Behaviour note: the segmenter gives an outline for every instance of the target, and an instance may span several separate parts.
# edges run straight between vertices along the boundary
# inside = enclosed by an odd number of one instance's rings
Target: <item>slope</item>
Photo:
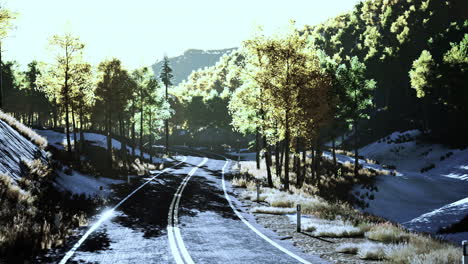
[[[212,50],[208,50],[190,49],[184,52],[184,54],[176,57],[169,58],[170,64],[173,70],[174,77],[173,82],[174,87],[187,78],[192,71],[202,68],[212,66],[219,60],[221,56],[230,52],[237,48],[228,48],[230,49]],[[159,61],[152,65],[152,66],[154,72],[158,77],[160,72],[162,64],[162,61]]]

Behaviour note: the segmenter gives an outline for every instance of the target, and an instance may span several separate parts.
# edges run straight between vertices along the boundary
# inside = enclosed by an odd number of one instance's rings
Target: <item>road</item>
[[[150,176],[131,179],[130,183],[113,186],[112,207],[98,216],[91,224],[69,240],[64,247],[52,251],[37,260],[43,263],[215,263],[327,263],[318,257],[304,254],[292,246],[291,241],[281,240],[272,232],[256,224],[253,216],[245,213],[240,203],[232,194],[232,190],[228,181],[223,183],[223,171],[228,172],[232,163],[218,156],[192,154],[188,156],[179,156],[162,172],[153,172]]]

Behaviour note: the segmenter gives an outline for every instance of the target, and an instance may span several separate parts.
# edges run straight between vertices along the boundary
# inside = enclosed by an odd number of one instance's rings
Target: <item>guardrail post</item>
[[[464,240],[463,242],[462,240],[462,248],[463,252],[462,263],[464,264],[468,264],[468,240]]]
[[[301,205],[299,204],[297,204],[297,232],[301,232]]]

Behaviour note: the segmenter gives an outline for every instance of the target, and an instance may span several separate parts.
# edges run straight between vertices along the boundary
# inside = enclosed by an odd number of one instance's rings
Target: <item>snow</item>
[[[369,168],[371,169],[385,171],[390,172],[389,170],[385,169],[380,165],[376,164],[371,164],[366,161],[362,159],[358,159],[359,164],[363,166],[365,168]],[[347,162],[353,164],[354,164],[354,157],[350,157],[345,155],[340,154],[336,154],[337,162],[341,163],[345,163]],[[323,157],[324,157],[331,160],[332,159],[333,159],[332,153],[328,151],[323,151]]]
[[[72,175],[69,175],[61,171],[57,171],[58,176],[55,180],[60,189],[69,191],[74,194],[84,194],[88,196],[103,196],[107,197],[111,192],[110,185],[124,183],[124,181],[101,177],[98,178],[80,173],[76,171],[72,170]],[[104,190],[100,190],[100,186],[102,186]]]
[[[59,149],[63,149],[66,144],[66,134],[50,130],[34,130],[39,134],[47,138],[50,144]],[[107,140],[105,135],[94,133],[84,133],[84,137],[86,141],[91,141],[92,145],[100,147],[107,149]],[[115,139],[112,139],[112,148],[119,150],[121,149],[121,142]],[[153,163],[162,163],[162,159],[157,157],[153,157]],[[140,151],[137,147],[135,150],[135,155],[138,156],[140,155]],[[74,141],[74,133],[70,134],[72,145]],[[144,158],[149,159],[149,154],[144,152]],[[81,139],[79,133],[77,133],[77,140]],[[133,149],[129,146],[127,146],[128,151],[131,151]]]
[[[24,175],[24,167],[21,163],[22,160],[29,162],[35,159],[40,159],[46,162],[47,153],[34,144],[29,140],[21,135],[14,129],[2,120],[0,120],[0,173],[10,176],[14,182],[18,180]]]
[[[429,232],[433,233],[437,232],[440,228],[446,227],[455,222],[457,222],[463,219],[464,215],[468,215],[468,197],[460,200],[424,214],[407,222],[403,223],[404,225],[412,230]]]
[[[436,144],[418,144],[415,138],[421,134],[417,129],[404,132],[395,132],[380,140],[367,145],[359,150],[359,155],[378,161],[383,164],[396,166],[397,176],[385,175],[378,176],[375,186],[379,189],[374,193],[375,199],[367,201],[369,206],[365,211],[400,223],[413,230],[435,233],[439,228],[455,223],[468,214],[468,150],[452,149]],[[336,155],[339,162],[353,162],[353,157],[348,157],[344,155]],[[363,160],[359,160],[360,164],[367,168],[381,169],[381,166],[367,163]],[[426,168],[432,164],[436,167],[423,173],[421,169]],[[459,235],[449,235],[449,239],[459,239]],[[330,152],[325,152],[324,157],[331,158]],[[357,186],[354,191],[366,191]],[[448,152],[453,154],[447,157]]]
[[[231,152],[227,152],[227,154],[232,156],[236,157],[236,158],[240,156],[240,159],[243,161],[251,161],[256,159],[256,153],[254,152],[242,152],[242,149],[240,153],[238,152],[233,151]]]

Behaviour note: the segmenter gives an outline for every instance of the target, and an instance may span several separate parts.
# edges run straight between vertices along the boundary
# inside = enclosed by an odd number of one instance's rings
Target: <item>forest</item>
[[[160,234],[177,236],[179,203],[186,185],[185,210],[181,210],[181,221],[210,210],[221,215],[220,225],[231,228],[226,212],[246,223],[228,197],[236,195],[254,207],[249,213],[268,210],[273,215],[295,214],[301,220],[299,201],[307,205],[303,211],[320,219],[351,228],[357,235],[347,231],[332,238],[359,238],[391,244],[393,252],[407,250],[406,254],[423,258],[428,244],[442,253],[446,245],[402,225],[437,211],[468,202],[462,190],[468,168],[463,160],[468,144],[468,42],[468,2],[464,0],[368,0],[359,2],[349,11],[315,25],[300,25],[292,19],[273,34],[268,34],[260,27],[236,49],[217,50],[220,59],[214,65],[192,71],[184,81],[178,82],[183,74],[176,73],[167,56],[155,64],[160,68],[145,67],[129,70],[125,61],[117,58],[104,59],[96,65],[86,60],[87,44],[76,34],[65,32],[51,36],[47,47],[52,53],[51,61],[32,60],[26,65],[2,58],[1,41],[13,31],[17,14],[0,6],[0,121],[10,122],[8,129],[10,137],[20,130],[30,131],[23,141],[42,141],[31,165],[20,158],[17,165],[38,179],[21,178],[19,188],[11,175],[0,173],[4,189],[15,194],[8,202],[15,210],[4,209],[0,214],[22,232],[11,231],[11,248],[29,247],[21,236],[27,237],[29,222],[22,227],[12,220],[14,214],[22,215],[20,185],[35,188],[34,181],[47,182],[56,199],[83,207],[72,208],[67,217],[76,223],[57,229],[56,245],[61,244],[72,228],[76,228],[101,205],[114,203],[112,210],[104,211],[82,241],[117,210],[129,210],[114,219],[134,218],[127,222],[140,224]],[[405,194],[395,199],[382,195],[374,207],[390,204],[388,212],[396,209],[406,197],[416,197],[411,218],[393,218],[366,211],[378,193],[376,176],[389,176],[380,182],[381,194]],[[68,199],[51,186],[66,180],[69,187],[82,179],[97,196],[93,197],[67,190]],[[456,234],[466,232],[467,214],[459,210],[456,221],[429,231],[436,235],[451,229]],[[50,198],[37,187],[30,201],[40,210],[43,202]],[[432,200],[421,202],[419,194],[426,198],[426,191],[435,193],[446,185],[452,196],[443,193]],[[400,143],[408,143],[407,157],[415,159],[401,166]],[[55,221],[55,200],[51,200],[46,210],[48,225]],[[400,259],[400,254],[396,253],[390,257],[374,256],[371,260]],[[379,161],[369,148],[379,149],[386,160]],[[66,262],[79,246],[79,242],[64,256]],[[47,142],[46,137],[55,138],[63,135],[63,142]],[[153,190],[129,198],[145,186]],[[166,207],[154,209],[154,201],[168,203]],[[450,252],[442,254],[459,257],[451,245]],[[44,222],[38,217],[27,220],[35,224]],[[188,50],[188,54],[204,54],[201,50]],[[122,205],[127,200],[138,203],[134,206]],[[42,250],[53,247],[49,245],[35,245]],[[105,189],[113,198],[102,197]],[[383,236],[374,239],[370,236],[373,232]],[[226,190],[225,177],[229,182],[230,193]],[[43,243],[38,235],[36,244]],[[44,233],[41,226],[36,234]],[[312,226],[310,232],[318,231]]]
[[[427,140],[457,146],[467,146],[465,132],[468,128],[468,120],[464,117],[468,114],[467,65],[468,25],[465,1],[408,0],[402,1],[379,0],[359,2],[352,11],[330,19],[319,25],[297,28],[292,20],[286,32],[266,37],[260,29],[251,39],[244,41],[242,47],[222,57],[216,65],[195,71],[183,82],[175,87],[170,87],[172,74],[166,59],[161,76],[155,75],[150,68],[142,68],[129,73],[118,59],[104,61],[95,67],[84,61],[85,44],[76,36],[68,34],[54,36],[49,43],[55,51],[55,63],[49,64],[32,61],[23,73],[15,62],[2,62],[3,109],[30,126],[63,128],[67,134],[67,148],[71,152],[70,133],[81,133],[86,130],[100,132],[125,138],[129,145],[143,149],[152,145],[165,134],[172,135],[171,142],[182,144],[234,144],[239,135],[233,134],[232,130],[252,137],[257,152],[264,151],[270,168],[272,151],[276,153],[313,149],[319,154],[324,142],[332,141],[334,146],[337,136],[342,136],[348,149],[354,149],[357,163],[357,147],[397,130],[419,129],[425,133]],[[288,175],[288,166],[284,166],[284,174]]]

